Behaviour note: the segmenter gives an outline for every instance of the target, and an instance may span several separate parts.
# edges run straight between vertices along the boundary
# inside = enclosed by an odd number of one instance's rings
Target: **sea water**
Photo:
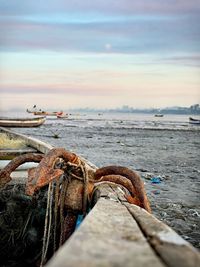
[[[79,127],[92,127],[109,128],[107,127],[116,128],[124,128],[129,129],[133,128],[138,129],[158,129],[165,130],[163,129],[174,130],[200,130],[200,125],[193,125],[189,123],[189,115],[166,114],[162,117],[155,117],[154,114],[134,113],[119,113],[107,112],[101,113],[89,112],[73,113],[69,113],[68,118],[59,119],[54,116],[47,116],[46,119],[45,125],[51,125],[60,128],[64,126]],[[36,117],[34,115],[23,112],[0,112],[0,116],[13,118],[14,117],[29,117],[27,118]],[[197,118],[199,116],[192,116]]]

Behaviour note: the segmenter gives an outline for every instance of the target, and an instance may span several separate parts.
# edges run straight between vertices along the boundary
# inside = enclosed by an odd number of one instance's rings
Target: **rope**
[[[62,185],[60,196],[60,221],[61,229],[60,240],[59,245],[60,247],[63,243],[64,229],[64,210],[65,196],[68,184],[68,179],[65,179]]]
[[[56,231],[57,233],[57,224],[58,210],[59,194],[59,180],[56,180],[55,198],[54,213],[54,222],[55,220],[54,225],[54,243],[53,247],[54,245],[53,249],[54,253],[55,253],[57,246],[56,237],[57,239]]]
[[[51,210],[50,210],[52,203],[52,183],[49,183],[48,191],[47,202],[46,212],[45,219],[44,232],[43,237],[42,254],[40,266],[41,267],[43,266],[45,260],[48,247],[49,241],[49,236],[47,236],[47,232],[48,230],[48,235],[50,235],[49,228],[49,212],[51,215]]]
[[[88,191],[87,191],[89,179],[88,174],[86,167],[84,163],[82,163],[81,167],[80,165],[83,175],[83,194],[82,205],[83,217],[85,217],[87,212],[87,207],[88,195]]]
[[[55,198],[54,209],[54,218],[53,241],[53,251],[55,252],[57,248],[57,233],[58,211],[58,207],[60,203],[59,214],[60,212],[60,233],[59,248],[63,243],[64,239],[65,223],[64,212],[64,208],[66,193],[67,188],[70,181],[70,177],[79,180],[83,182],[83,190],[82,207],[83,217],[85,217],[87,212],[88,193],[87,188],[90,180],[88,174],[87,167],[86,169],[86,164],[79,159],[77,164],[69,162],[66,164],[71,167],[71,170],[65,170],[65,174],[60,188],[59,180],[56,181],[55,192],[54,191],[53,182],[49,183],[47,201],[46,213],[45,217],[44,232],[43,238],[42,253],[40,267],[44,265],[49,246],[50,238],[51,234],[52,218],[52,210],[53,194]],[[73,173],[73,169],[77,169],[80,168],[82,172],[82,177],[77,175]],[[55,165],[56,161],[52,164]]]
[[[52,184],[54,183],[50,183],[50,187],[51,187],[50,191],[50,195],[49,208],[49,217],[48,230],[46,243],[46,247],[44,255],[45,256],[44,260],[46,258],[47,252],[48,250],[50,237],[51,231],[52,215],[52,209],[53,193],[53,188]]]

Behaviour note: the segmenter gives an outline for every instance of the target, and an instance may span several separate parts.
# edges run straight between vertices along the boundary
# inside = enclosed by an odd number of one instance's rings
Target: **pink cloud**
[[[93,86],[86,85],[88,86],[79,86],[69,87],[63,84],[58,84],[54,85],[50,84],[46,84],[46,85],[41,87],[38,83],[38,85],[28,85],[20,84],[22,85],[17,84],[15,85],[6,85],[2,86],[1,90],[1,94],[5,93],[8,94],[18,93],[19,94],[31,94],[35,93],[42,94],[68,94],[80,96],[93,96],[112,95],[119,89],[114,88],[110,88],[109,85],[105,88],[104,86],[99,86],[98,83],[95,89]]]

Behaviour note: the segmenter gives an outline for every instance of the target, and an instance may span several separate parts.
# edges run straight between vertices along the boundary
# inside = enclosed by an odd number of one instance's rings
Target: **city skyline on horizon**
[[[164,111],[171,110],[171,111],[175,110],[179,111],[184,110],[188,110],[194,109],[198,110],[199,113],[200,111],[200,104],[194,104],[190,106],[175,106],[157,107],[141,108],[137,108],[133,106],[125,105],[120,106],[111,108],[94,108],[88,107],[80,108],[82,107],[70,108],[65,107],[63,109],[59,107],[52,107],[47,110],[43,109],[43,107],[38,107],[37,105],[33,105],[33,107],[26,107],[26,109],[25,109],[21,107],[16,108],[14,107],[11,108],[6,110],[0,110],[0,113],[7,112],[28,112],[28,110],[31,111],[61,111],[65,112],[76,111],[82,111],[86,112],[88,111],[101,112],[119,111],[126,112],[137,111],[135,112],[144,111],[150,112],[157,111]],[[196,105],[196,109],[195,107]]]

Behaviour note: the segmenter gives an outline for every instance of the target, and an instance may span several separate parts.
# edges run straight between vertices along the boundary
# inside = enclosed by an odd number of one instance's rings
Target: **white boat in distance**
[[[46,118],[44,117],[25,118],[9,118],[3,117],[5,118],[0,118],[0,126],[5,127],[37,127],[41,125],[45,122]]]

